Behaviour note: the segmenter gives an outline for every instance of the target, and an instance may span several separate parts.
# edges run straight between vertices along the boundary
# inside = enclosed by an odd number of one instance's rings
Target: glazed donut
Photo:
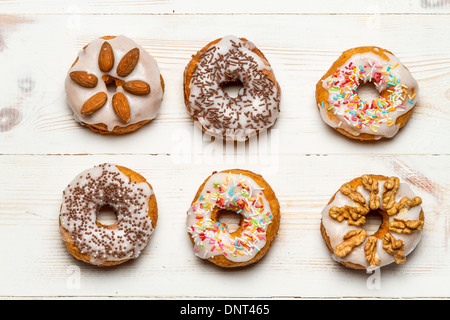
[[[260,50],[251,42],[244,38],[238,38],[234,36],[228,36],[212,41],[194,55],[184,71],[184,98],[187,110],[197,126],[210,135],[226,140],[244,141],[274,125],[279,115],[281,90],[269,63]],[[231,97],[223,90],[224,84],[239,83],[243,86],[236,97]]]
[[[63,200],[59,217],[60,233],[67,249],[77,259],[99,266],[110,266],[117,265],[132,259],[136,259],[146,246],[156,226],[158,216],[156,199],[151,185],[139,174],[125,167],[105,163],[86,170],[79,174],[66,188],[63,193]],[[104,225],[97,220],[97,215],[100,209],[105,206],[111,206],[117,215],[117,221],[110,225]]]
[[[258,261],[268,252],[278,232],[280,221],[280,207],[274,192],[270,186],[260,175],[244,170],[234,169],[220,172],[215,172],[205,180],[198,190],[187,213],[187,230],[193,245],[195,254],[199,257],[207,260],[221,267],[242,267]],[[225,211],[240,214],[241,223],[236,231],[230,232],[227,225],[219,221],[219,216]]]
[[[355,269],[365,269],[369,271],[392,263],[403,264],[406,260],[406,256],[412,252],[421,239],[424,222],[424,213],[422,209],[422,199],[414,194],[408,184],[400,183],[399,177],[389,177],[378,175],[366,174],[342,185],[322,211],[321,232],[326,244],[334,259],[347,267]],[[369,214],[381,214],[382,222],[378,230],[372,234],[366,227],[366,219]]]
[[[392,138],[406,123],[410,118],[417,99],[418,89],[418,84],[400,60],[389,51],[377,47],[369,46],[367,47],[359,47],[347,50],[338,58],[327,72],[316,85],[316,101],[321,116],[324,122],[342,134],[350,138],[360,140],[377,140],[383,138]],[[372,101],[373,102],[361,100],[357,91],[360,85],[366,83],[372,83],[380,93],[379,98]]]
[[[143,48],[125,36],[121,35],[116,37],[112,36],[101,37],[91,42],[80,51],[77,58],[68,73],[65,82],[65,87],[68,103],[73,112],[75,120],[96,132],[121,134],[133,132],[145,125],[157,116],[162,102],[164,90],[164,82],[155,59]]]

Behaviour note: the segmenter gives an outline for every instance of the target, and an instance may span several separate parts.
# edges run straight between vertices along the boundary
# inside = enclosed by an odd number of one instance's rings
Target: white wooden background
[[[0,1],[0,297],[51,297],[252,298],[425,297],[450,298],[450,258],[448,233],[450,226],[450,5],[449,0],[371,1],[292,1],[230,0],[223,2],[204,0],[66,1],[56,0],[38,1]],[[228,34],[249,38],[263,51],[273,67],[283,92],[280,119],[269,133],[247,143],[223,145],[201,135],[185,111],[182,90],[182,73],[192,54],[212,40]],[[158,226],[147,248],[138,260],[113,268],[101,269],[77,261],[68,254],[58,234],[58,216],[62,191],[78,172],[103,162],[110,162],[130,167],[144,175],[154,187],[159,207]],[[332,260],[319,232],[321,210],[335,191],[345,182],[364,173],[395,175],[412,184],[413,189],[422,197],[426,220],[422,241],[404,265],[384,267],[376,276],[344,268]],[[142,45],[157,59],[166,84],[166,92],[160,114],[155,121],[132,134],[124,136],[104,136],[96,134],[76,123],[66,102],[63,82],[68,69],[81,48],[97,36],[125,34]],[[376,45],[391,50],[407,65],[420,84],[420,98],[411,120],[393,139],[374,143],[352,142],[324,125],[316,109],[314,93],[316,83],[342,51],[359,45]],[[277,240],[265,258],[253,266],[237,270],[224,270],[195,257],[185,229],[185,214],[198,187],[212,171],[227,168],[244,168],[263,174],[276,192],[281,204],[282,220]]]

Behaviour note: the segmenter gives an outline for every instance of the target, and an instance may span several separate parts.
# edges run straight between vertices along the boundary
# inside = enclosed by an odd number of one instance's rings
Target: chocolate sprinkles
[[[69,184],[63,193],[63,203],[60,216],[61,225],[70,235],[74,244],[82,254],[89,256],[93,264],[100,264],[105,261],[116,261],[138,257],[141,251],[146,245],[153,230],[151,220],[148,215],[148,201],[153,192],[147,184],[133,182],[116,168],[116,166],[108,164],[103,164],[85,171]],[[117,223],[111,226],[99,226],[97,220],[97,214],[100,208],[107,205],[113,208],[117,216]]]
[[[265,59],[255,53],[256,49],[252,43],[233,36],[227,36],[200,54],[198,62],[194,69],[190,83],[189,109],[194,120],[198,121],[207,132],[215,136],[236,140],[245,140],[259,132],[268,128],[274,124],[278,117],[281,91],[273,75],[272,70]],[[242,82],[243,88],[236,97],[231,97],[222,90],[225,83]]]

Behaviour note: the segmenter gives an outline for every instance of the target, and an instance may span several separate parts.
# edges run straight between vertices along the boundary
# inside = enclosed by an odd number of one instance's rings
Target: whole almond
[[[116,92],[118,93],[115,93],[112,99],[112,105],[115,112],[118,117],[124,122],[128,122],[130,119],[130,109],[128,101],[125,95],[121,92]]]
[[[114,64],[114,53],[112,48],[110,44],[106,41],[102,44],[99,55],[98,62],[99,67],[102,72],[107,72],[111,70],[113,68]]]
[[[104,92],[100,92],[96,94],[95,94],[86,101],[83,105],[81,109],[81,114],[88,115],[93,113],[99,109],[104,106],[107,100],[107,94]]]
[[[97,86],[98,80],[96,76],[85,71],[74,71],[70,73],[70,78],[79,85],[86,88],[94,88]]]
[[[129,75],[134,69],[139,59],[139,48],[135,48],[126,53],[119,63],[117,67],[117,74],[122,77],[125,77]]]
[[[149,94],[151,90],[150,86],[146,82],[139,80],[131,80],[133,81],[128,81],[123,84],[123,86],[124,90],[132,94],[140,96]]]

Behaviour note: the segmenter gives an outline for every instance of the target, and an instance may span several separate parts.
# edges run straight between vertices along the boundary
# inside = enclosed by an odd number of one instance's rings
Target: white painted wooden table
[[[448,233],[450,224],[450,2],[445,0],[389,1],[288,1],[232,0],[221,2],[207,0],[69,1],[0,1],[0,3],[0,181],[0,297],[64,297],[234,298],[365,297],[450,297],[450,258]],[[247,143],[223,145],[201,135],[185,111],[182,90],[182,73],[192,54],[212,40],[228,34],[243,36],[254,42],[265,54],[274,69],[283,92],[280,119],[269,133]],[[111,162],[130,167],[144,175],[154,187],[159,207],[158,226],[147,248],[138,260],[113,268],[101,269],[76,261],[66,250],[58,233],[58,214],[63,189],[78,172],[103,162]],[[333,193],[345,182],[364,173],[395,175],[408,182],[423,199],[426,221],[422,241],[404,265],[384,267],[379,274],[348,270],[333,261],[322,240],[319,230],[321,211]],[[75,123],[66,102],[63,83],[68,69],[81,48],[97,36],[125,34],[145,47],[157,60],[166,83],[166,92],[160,114],[154,122],[131,135],[103,137]],[[323,123],[316,109],[314,94],[316,82],[343,50],[359,45],[376,45],[391,50],[406,64],[419,83],[421,91],[417,106],[409,123],[391,140],[369,143],[351,141],[335,132]],[[238,270],[222,270],[195,257],[185,229],[185,214],[198,187],[213,170],[245,168],[262,174],[275,190],[281,203],[282,221],[277,240],[265,258],[253,266]]]

